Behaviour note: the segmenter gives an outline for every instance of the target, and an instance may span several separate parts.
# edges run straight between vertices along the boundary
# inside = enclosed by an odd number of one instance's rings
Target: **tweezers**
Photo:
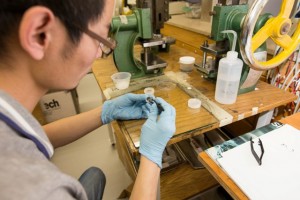
[[[151,104],[155,103],[158,109],[158,114],[162,114],[160,113],[164,111],[163,105],[162,107],[161,103],[159,103],[156,101],[151,97],[147,97],[147,101]]]
[[[254,149],[253,145],[254,143],[252,139],[252,137],[250,137],[250,141],[251,151],[253,155],[260,166],[262,163],[262,159],[264,152],[264,148],[261,140],[260,139],[259,137],[258,145],[260,146],[261,150],[261,154],[262,155],[258,156]]]

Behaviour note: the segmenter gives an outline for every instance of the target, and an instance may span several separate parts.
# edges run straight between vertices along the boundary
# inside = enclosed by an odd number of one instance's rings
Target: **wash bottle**
[[[215,94],[215,100],[220,103],[223,104],[232,104],[236,102],[237,96],[240,80],[243,64],[242,60],[238,58],[238,52],[235,51],[235,48],[237,39],[237,35],[235,31],[231,30],[225,30],[227,31],[222,31],[222,33],[232,33],[234,36],[232,47],[231,51],[228,51],[226,57],[222,58],[219,62],[216,87]]]

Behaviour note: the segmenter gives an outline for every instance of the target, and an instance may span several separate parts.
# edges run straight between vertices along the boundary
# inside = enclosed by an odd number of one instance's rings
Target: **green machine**
[[[239,39],[242,29],[243,21],[249,10],[248,4],[236,5],[225,5],[219,2],[214,8],[212,12],[210,13],[213,17],[211,29],[211,39],[216,42],[210,45],[206,40],[200,48],[203,52],[203,59],[201,63],[197,63],[196,66],[198,70],[206,74],[207,77],[211,79],[216,79],[217,75],[217,69],[220,59],[224,57],[231,47],[233,42],[233,38],[232,34],[223,34],[222,31],[228,30],[232,30],[236,32]],[[254,90],[257,82],[261,74],[261,71],[257,71],[253,69],[251,69],[248,65],[244,63],[241,77],[240,84],[239,94],[248,92]],[[266,44],[264,43],[254,53],[257,59],[262,61],[267,59],[267,53]],[[259,16],[255,26],[254,32],[255,32],[264,26],[264,25],[270,17],[270,14],[265,14],[260,16]],[[237,40],[236,51],[240,52],[240,42],[240,40]],[[207,59],[209,55],[213,58],[213,62],[209,59]],[[241,54],[239,53],[239,57],[243,60]]]
[[[110,31],[117,42],[117,47],[114,51],[114,61],[118,71],[129,72],[132,74],[132,78],[137,78],[145,76],[153,76],[162,74],[164,69],[167,65],[167,63],[156,55],[158,51],[168,51],[171,44],[175,43],[175,39],[168,37],[163,37],[160,33],[160,29],[163,25],[163,23],[169,19],[168,10],[164,9],[164,6],[168,6],[168,1],[162,1],[157,0],[155,1],[150,1],[145,5],[147,1],[143,1],[143,5],[139,5],[140,7],[133,10],[133,14],[125,16],[117,16],[112,19],[111,29]]]

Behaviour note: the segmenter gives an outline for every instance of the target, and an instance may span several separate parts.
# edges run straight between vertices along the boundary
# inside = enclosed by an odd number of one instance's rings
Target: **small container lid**
[[[190,56],[183,56],[185,57],[180,57],[179,62],[183,64],[191,64],[195,63],[195,58]]]
[[[188,107],[194,109],[200,108],[201,106],[201,100],[200,100],[196,98],[192,98],[188,100]]]
[[[154,95],[155,90],[153,89],[155,88],[149,87],[148,87],[144,89],[144,93],[147,94]]]

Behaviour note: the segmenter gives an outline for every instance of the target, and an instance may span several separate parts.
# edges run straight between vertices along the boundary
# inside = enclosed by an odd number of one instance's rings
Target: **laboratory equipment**
[[[233,42],[233,37],[229,35],[223,35],[221,32],[225,30],[232,30],[236,31],[239,39],[237,45],[238,57],[243,59],[244,63],[240,80],[239,94],[254,90],[257,82],[262,74],[262,70],[266,70],[277,66],[285,60],[296,48],[300,41],[300,26],[298,22],[297,26],[295,30],[291,30],[291,21],[290,16],[293,6],[297,4],[297,1],[291,0],[283,0],[279,14],[275,17],[267,13],[260,15],[268,0],[256,0],[249,10],[247,2],[237,1],[221,1],[216,5],[211,13],[213,19],[211,29],[211,38],[216,42],[213,44],[209,44],[206,40],[200,48],[203,52],[203,59],[201,63],[197,63],[198,70],[206,74],[208,78],[217,79],[218,64],[221,58],[225,56]],[[283,51],[272,59],[267,61],[267,53],[266,40],[270,37],[275,43],[283,48]],[[207,62],[207,55],[213,56],[215,61],[213,66]],[[293,34],[293,36],[289,36],[289,34]]]
[[[168,51],[170,45],[175,43],[175,39],[168,37],[164,37],[160,32],[160,30],[163,26],[165,21],[169,20],[168,6],[169,0],[162,1],[156,0],[146,0],[140,1],[138,0],[132,15],[124,16],[126,15],[117,16],[112,19],[111,29],[111,33],[117,42],[117,47],[114,51],[114,61],[118,71],[124,72],[128,72],[132,74],[132,78],[136,78],[144,76],[158,75],[162,73],[167,64],[167,63],[156,55],[158,51]]]

